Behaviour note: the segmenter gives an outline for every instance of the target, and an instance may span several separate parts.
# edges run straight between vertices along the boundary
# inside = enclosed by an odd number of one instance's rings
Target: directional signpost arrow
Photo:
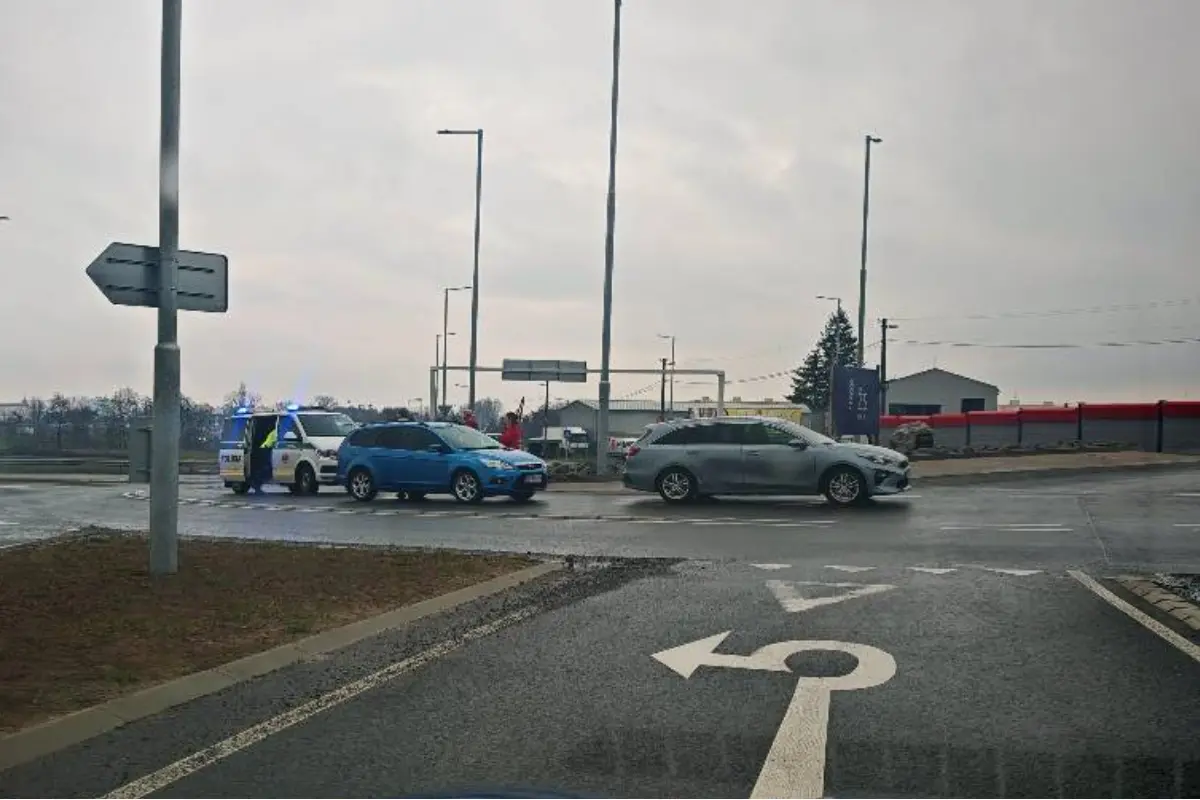
[[[865,689],[884,684],[896,674],[896,662],[890,654],[867,645],[826,640],[777,642],[758,649],[748,656],[721,654],[714,651],[733,631],[727,631],[657,653],[652,657],[686,679],[702,666],[784,672],[791,672],[785,661],[793,654],[811,651],[831,651],[847,653],[857,659],[855,669],[846,675],[835,677],[801,677],[750,797],[820,798],[824,796],[825,761],[831,692]]]
[[[87,274],[110,302],[115,305],[158,308],[158,286],[159,252],[158,247],[113,242],[86,269]],[[178,310],[224,313],[228,310],[228,260],[226,255],[178,250],[177,285]]]

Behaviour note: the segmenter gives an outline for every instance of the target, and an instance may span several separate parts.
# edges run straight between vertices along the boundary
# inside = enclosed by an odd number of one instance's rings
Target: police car
[[[358,426],[346,414],[321,407],[290,404],[281,410],[240,408],[224,421],[218,458],[219,474],[225,486],[238,494],[245,494],[255,482],[256,473],[262,476],[262,485],[283,485],[294,494],[317,494],[322,484],[332,485],[337,483],[338,450],[344,438]],[[271,431],[276,431],[276,442],[269,451],[262,446]]]

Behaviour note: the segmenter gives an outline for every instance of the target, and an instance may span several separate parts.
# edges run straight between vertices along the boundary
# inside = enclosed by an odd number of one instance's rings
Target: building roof
[[[610,403],[610,411],[651,412],[657,412],[663,407],[658,401],[640,400],[622,400],[612,399]],[[668,400],[666,405],[668,410],[673,413],[680,413],[689,411],[691,403],[676,400],[673,406]],[[599,404],[598,400],[580,399],[568,403],[568,407],[572,405],[580,405],[593,410],[598,410]]]
[[[964,381],[988,388],[1000,392],[999,387],[986,382],[946,370],[934,367],[923,370],[907,375],[888,379],[888,384],[893,385],[899,382],[935,373],[952,378],[956,380]]]

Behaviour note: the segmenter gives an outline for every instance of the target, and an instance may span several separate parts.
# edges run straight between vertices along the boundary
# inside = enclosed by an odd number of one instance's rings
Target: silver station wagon
[[[659,493],[667,503],[681,503],[713,495],[824,495],[833,506],[864,504],[873,496],[899,494],[909,489],[910,464],[906,455],[880,446],[835,441],[800,424],[773,418],[739,416],[677,421],[653,425],[628,449],[623,479],[625,486],[636,490]]]

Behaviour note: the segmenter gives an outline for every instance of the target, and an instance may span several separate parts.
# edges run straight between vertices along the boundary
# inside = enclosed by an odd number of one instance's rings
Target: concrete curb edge
[[[1118,583],[1133,594],[1160,611],[1183,623],[1193,631],[1200,631],[1200,607],[1181,597],[1159,586],[1152,581],[1141,576],[1131,575],[1122,575],[1115,578]]]
[[[374,636],[436,614],[451,610],[470,602],[491,596],[563,569],[563,562],[549,561],[340,627],[329,630],[203,671],[194,673],[0,737],[0,772],[79,743],[122,726],[316,656],[344,648]]]

